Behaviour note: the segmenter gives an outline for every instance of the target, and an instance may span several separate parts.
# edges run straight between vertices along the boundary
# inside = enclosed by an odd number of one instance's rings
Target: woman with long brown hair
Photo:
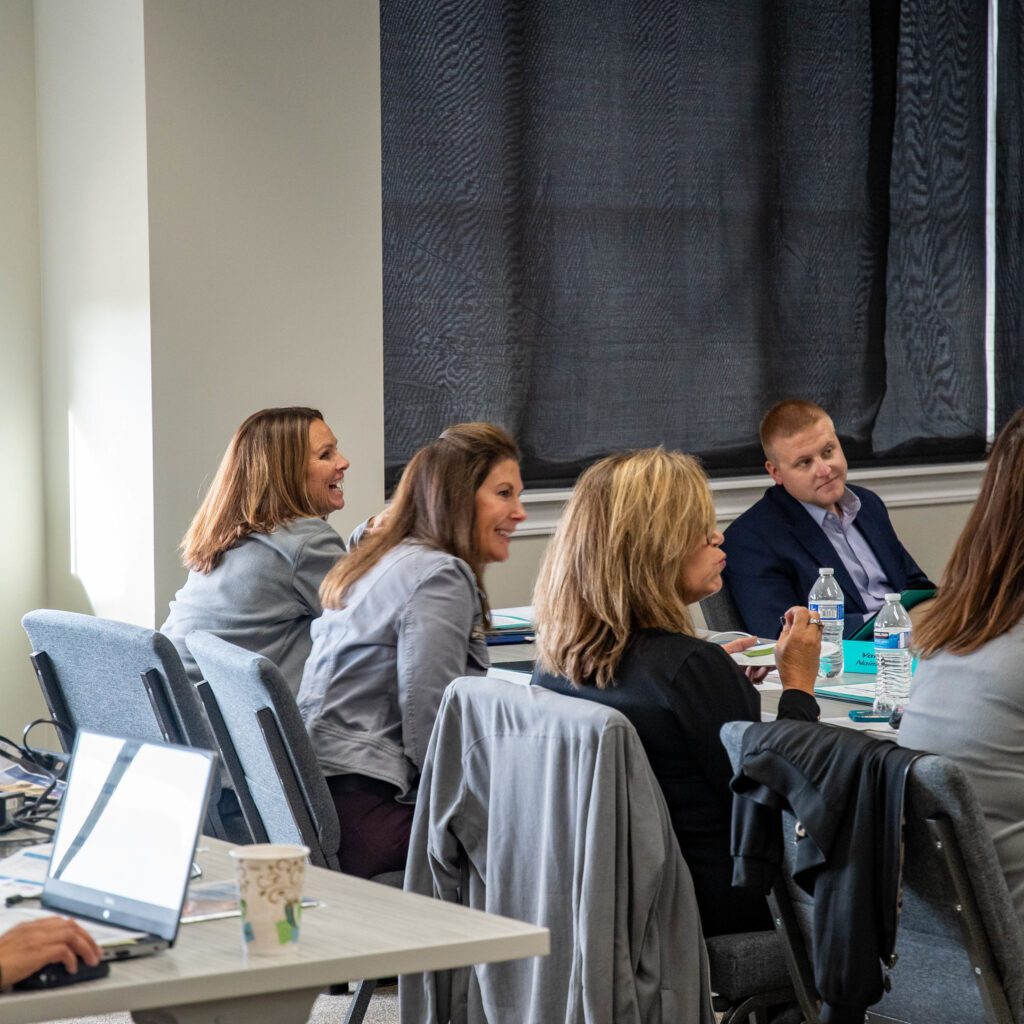
[[[184,640],[192,629],[204,629],[273,661],[295,692],[310,648],[310,624],[322,611],[318,592],[325,575],[345,552],[344,541],[326,521],[327,514],[344,507],[343,477],[350,464],[338,450],[338,442],[318,410],[306,407],[268,408],[249,416],[237,430],[227,448],[214,479],[181,544],[183,565],[190,570],[184,586],[177,592],[161,630],[175,643],[190,677],[197,683],[202,677]]]
[[[405,469],[386,515],[326,577],[321,592],[325,612],[312,626],[313,643],[297,700],[343,825],[339,858],[342,870],[365,877],[404,868],[418,779],[443,690],[454,677],[485,674],[489,664],[484,633],[489,611],[481,577],[486,564],[507,560],[511,535],[525,516],[520,499],[522,488],[516,443],[504,430],[485,422],[453,425],[416,454]]]
[[[760,695],[728,653],[744,646],[742,641],[723,649],[696,636],[688,606],[720,589],[725,562],[710,491],[702,468],[689,456],[659,448],[613,455],[595,464],[580,477],[546,554],[533,596],[539,658],[532,682],[561,693],[602,703],[620,710],[636,728],[665,795],[673,825],[693,879],[705,935],[771,928],[763,896],[731,887],[730,829],[732,772],[718,732],[728,720],[760,720]],[[819,712],[812,691],[819,664],[821,627],[805,608],[792,608],[775,651],[784,689],[778,716],[816,721]]]
[[[979,496],[952,553],[934,601],[915,626],[913,644],[921,654],[898,736],[902,745],[950,756],[965,769],[979,798],[1018,914],[1024,921],[1024,411],[1020,409],[1010,418],[993,444]]]

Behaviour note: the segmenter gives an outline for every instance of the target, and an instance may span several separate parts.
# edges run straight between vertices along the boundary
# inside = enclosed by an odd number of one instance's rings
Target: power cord
[[[59,806],[61,794],[58,790],[59,783],[63,781],[66,773],[69,756],[36,749],[28,741],[28,736],[32,728],[38,725],[49,725],[57,730],[69,745],[74,736],[74,730],[65,724],[53,719],[41,718],[30,723],[24,728],[21,745],[0,735],[0,753],[27,771],[44,777],[48,782],[41,793],[30,795],[25,793],[23,805],[0,826],[0,834],[19,829],[29,829],[49,836],[53,834],[52,819]]]

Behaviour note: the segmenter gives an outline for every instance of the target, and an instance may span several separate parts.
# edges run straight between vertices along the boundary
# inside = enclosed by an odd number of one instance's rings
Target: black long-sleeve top
[[[598,702],[619,710],[634,724],[665,797],[675,832],[693,879],[705,935],[769,929],[771,923],[763,895],[732,887],[732,864],[730,855],[731,767],[718,733],[722,724],[731,720],[760,721],[760,699],[757,690],[720,646],[686,635],[646,629],[637,631],[617,668],[613,684],[602,690],[593,685],[576,686],[565,678],[534,670],[533,683],[557,692]],[[809,694],[789,689],[780,698],[778,717],[815,721],[818,717],[817,701]]]

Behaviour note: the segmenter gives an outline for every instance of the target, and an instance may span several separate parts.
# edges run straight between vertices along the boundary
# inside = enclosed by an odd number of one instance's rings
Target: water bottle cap
[[[901,595],[898,593],[885,593],[885,600],[887,603],[900,602]]]
[[[823,567],[819,568],[819,575],[830,575],[834,574],[834,569],[827,567]]]

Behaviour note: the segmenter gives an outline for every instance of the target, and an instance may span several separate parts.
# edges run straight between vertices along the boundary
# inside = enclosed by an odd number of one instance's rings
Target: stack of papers
[[[38,796],[51,784],[52,778],[40,772],[34,772],[27,769],[20,764],[0,755],[0,792],[10,794],[14,793],[29,796]],[[65,783],[61,781],[56,784],[53,793],[55,799],[63,795]]]
[[[815,694],[820,696],[863,703],[873,703],[875,692],[875,679],[871,677],[869,681],[861,683],[842,682],[815,684]]]
[[[0,859],[0,907],[11,897],[31,898],[41,894],[52,851],[53,843],[44,843],[19,849],[10,856]]]
[[[534,638],[533,610],[531,606],[520,606],[495,609],[491,611],[491,625],[487,632],[487,642],[491,644],[532,642]]]

